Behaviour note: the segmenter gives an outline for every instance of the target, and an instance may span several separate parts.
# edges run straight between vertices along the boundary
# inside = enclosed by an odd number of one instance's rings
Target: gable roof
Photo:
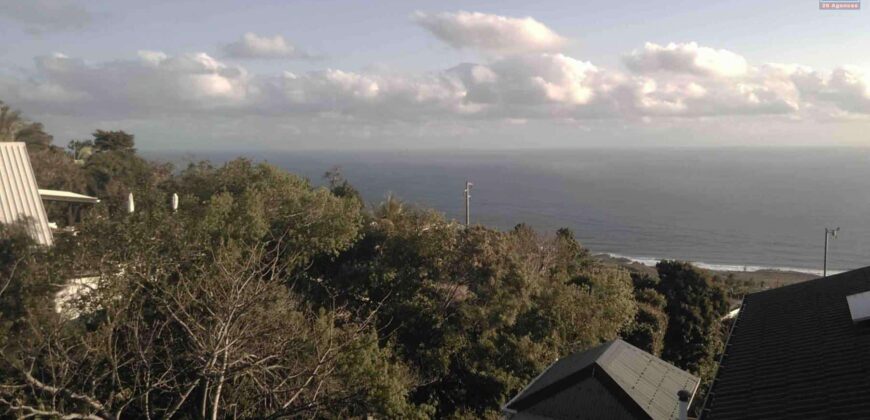
[[[572,354],[555,362],[515,397],[505,405],[505,409],[511,411],[520,411],[564,389],[589,376],[595,376],[611,388],[620,400],[653,419],[676,419],[679,414],[679,403],[676,392],[686,389],[694,395],[700,379],[679,369],[660,359],[621,340],[617,339],[603,344],[589,350]]]
[[[840,418],[870,418],[870,322],[853,323],[846,296],[870,290],[870,267],[748,295],[733,328],[702,415],[703,420],[733,419]]]
[[[36,242],[43,245],[51,245],[53,241],[52,235],[25,144],[20,142],[0,142],[0,223],[8,224],[23,220],[27,221],[29,231]]]

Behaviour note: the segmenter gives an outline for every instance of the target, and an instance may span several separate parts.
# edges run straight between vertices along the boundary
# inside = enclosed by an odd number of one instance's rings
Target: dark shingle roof
[[[870,418],[870,322],[853,323],[845,296],[870,290],[870,266],[837,275],[752,294],[745,298],[702,415],[703,420],[736,419],[759,419]]]
[[[585,351],[572,354],[554,363],[505,406],[510,410],[520,410],[545,396],[558,392],[582,379],[591,376],[600,376],[610,385],[615,385],[619,391],[617,397],[644,413],[643,417],[655,419],[674,419],[678,417],[679,403],[677,397],[677,392],[685,389],[694,394],[699,383],[699,378],[679,369],[660,359],[621,340],[617,339]]]

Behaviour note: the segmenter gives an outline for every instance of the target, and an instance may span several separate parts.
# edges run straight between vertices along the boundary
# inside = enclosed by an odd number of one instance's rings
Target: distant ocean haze
[[[466,180],[474,182],[471,201],[472,222],[508,230],[520,222],[548,232],[566,226],[593,252],[615,254],[647,261],[668,258],[698,262],[714,268],[781,268],[821,271],[825,227],[841,227],[840,236],[829,243],[829,270],[837,271],[870,265],[870,149],[844,148],[821,149],[743,148],[737,149],[550,150],[542,151],[457,152],[408,151],[350,152],[283,152],[195,153],[184,157],[222,162],[240,155],[271,163],[322,184],[324,172],[336,165],[368,202],[379,203],[390,191],[403,200],[433,208],[461,221],[464,217],[463,191]],[[182,153],[151,153],[151,157],[182,162]]]

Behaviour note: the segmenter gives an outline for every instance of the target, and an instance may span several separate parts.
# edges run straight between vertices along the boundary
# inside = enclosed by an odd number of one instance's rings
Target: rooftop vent
[[[866,320],[870,320],[870,291],[859,293],[847,296],[847,300],[852,320],[855,323],[861,322]]]

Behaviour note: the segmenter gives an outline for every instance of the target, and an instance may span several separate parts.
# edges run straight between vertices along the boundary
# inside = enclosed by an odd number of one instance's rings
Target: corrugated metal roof
[[[548,368],[504,407],[509,410],[515,410],[525,405],[524,400],[532,401],[544,394],[558,392],[564,386],[570,386],[572,381],[581,379],[577,374],[586,371],[593,372],[590,367],[596,367],[619,387],[622,398],[630,398],[650,419],[677,419],[679,415],[678,391],[686,390],[694,394],[700,382],[698,378],[656,357],[621,340],[617,339],[583,352],[575,353],[559,360]]]
[[[642,409],[654,419],[676,419],[679,415],[679,404],[677,393],[681,390],[686,390],[694,395],[699,382],[698,378],[656,357],[621,340],[615,340],[605,353],[598,358],[597,363]]]
[[[607,342],[593,348],[571,354],[560,359],[553,363],[531,382],[515,397],[506,404],[510,406],[514,401],[518,401],[538,392],[547,387],[552,385],[573,373],[580,371],[594,363],[610,346],[611,342]]]
[[[11,223],[26,220],[32,236],[40,245],[51,245],[53,241],[52,235],[25,144],[20,142],[0,142],[0,223]]]
[[[86,203],[93,204],[101,202],[98,198],[72,192],[66,191],[42,189],[39,189],[39,195],[43,200],[64,202],[77,203]]]

